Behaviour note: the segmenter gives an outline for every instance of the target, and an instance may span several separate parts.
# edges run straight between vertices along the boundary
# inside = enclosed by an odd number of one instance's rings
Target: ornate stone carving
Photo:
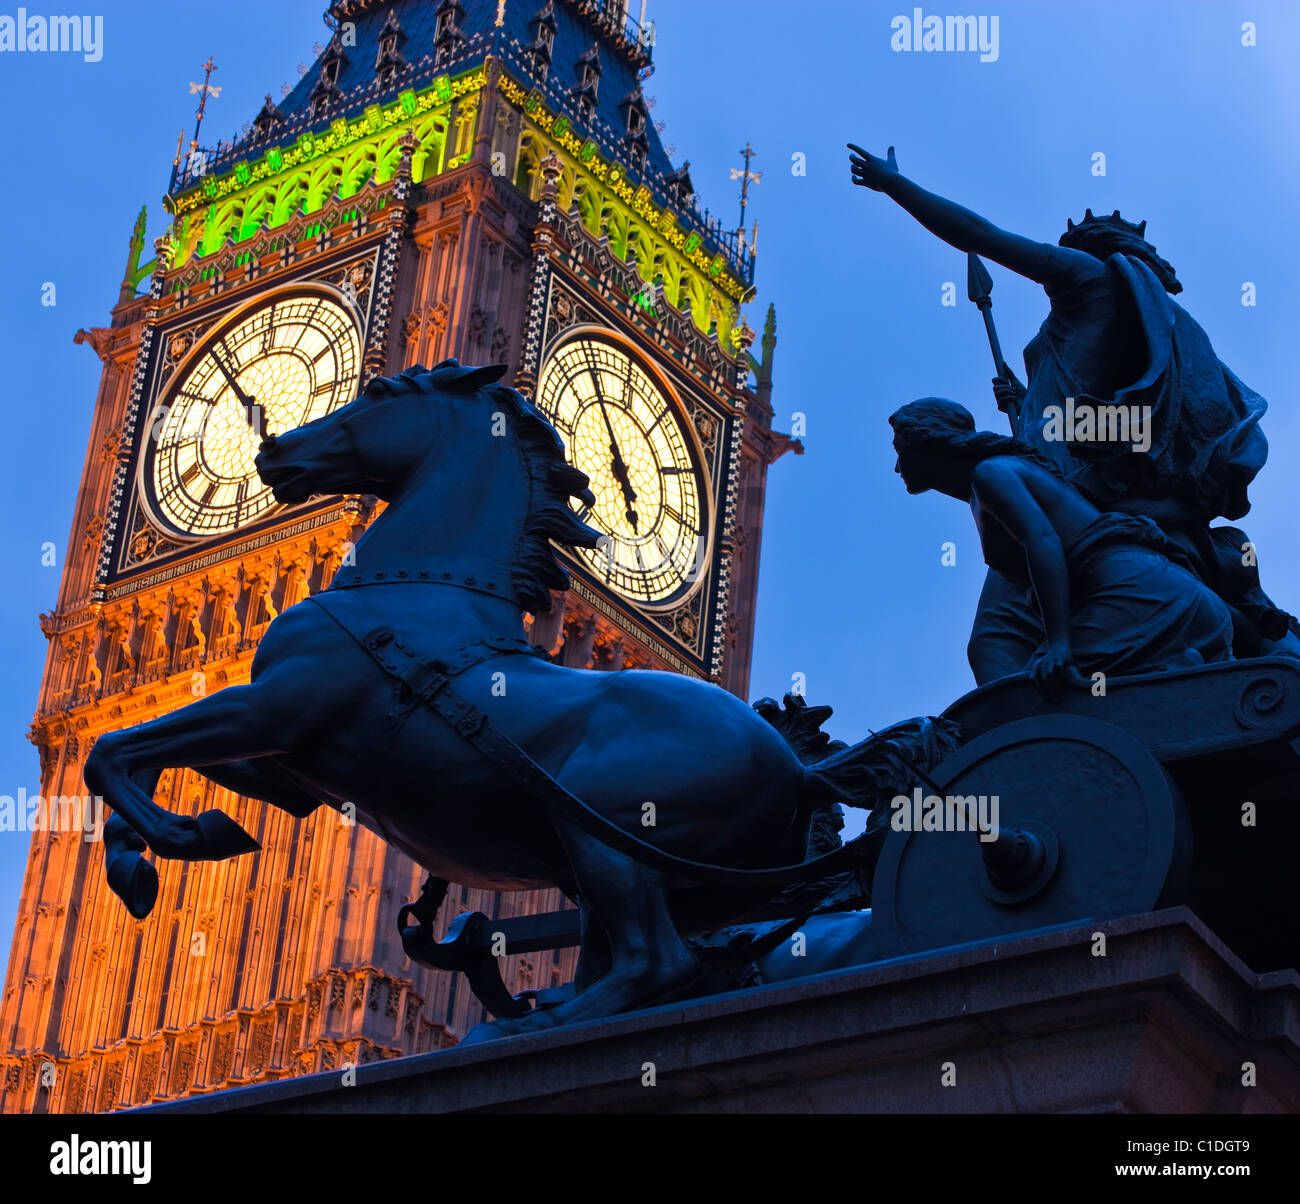
[[[100,1086],[98,1107],[98,1111],[106,1111],[115,1106],[119,1099],[123,1074],[123,1063],[120,1059],[109,1063],[105,1068]]]
[[[145,560],[152,554],[159,542],[157,534],[149,528],[143,528],[134,534],[129,544],[131,555],[137,560]]]
[[[235,1036],[234,1031],[224,1031],[217,1036],[212,1066],[214,1079],[219,1083],[224,1081],[230,1077],[233,1059]]]
[[[148,1101],[157,1090],[161,1056],[161,1049],[152,1049],[143,1054],[134,1087],[134,1099],[137,1104],[142,1104]]]
[[[192,1082],[196,1060],[196,1051],[194,1043],[187,1043],[180,1048],[176,1055],[172,1070],[170,1090],[172,1094],[180,1094],[185,1092]]]
[[[171,361],[178,361],[188,352],[194,341],[194,336],[192,332],[187,330],[178,332],[167,339],[165,347],[166,358]]]
[[[507,328],[501,325],[497,325],[493,334],[490,350],[491,359],[495,361],[503,361],[508,357],[511,339],[511,333]]]
[[[716,447],[718,431],[718,423],[716,419],[697,406],[690,405],[691,417],[705,450],[711,455]]]
[[[98,461],[101,465],[109,462],[115,459],[122,440],[122,430],[121,426],[115,426],[108,433],[101,442],[99,450]]]
[[[82,543],[83,550],[93,557],[97,554],[104,529],[104,520],[101,515],[95,514],[87,522],[84,529]]]
[[[422,316],[416,312],[410,312],[403,320],[400,328],[403,345],[408,345],[418,339],[422,324]]]
[[[245,1070],[246,1077],[259,1074],[265,1069],[270,1055],[272,1036],[272,1028],[269,1022],[254,1024]]]

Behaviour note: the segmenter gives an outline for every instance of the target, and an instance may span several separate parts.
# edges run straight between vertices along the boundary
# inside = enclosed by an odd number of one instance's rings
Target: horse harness
[[[461,724],[486,723],[486,716],[471,704],[450,692],[443,694],[450,707],[442,707],[435,703],[441,688],[435,684],[435,675],[441,674],[448,680],[487,660],[508,655],[527,655],[550,661],[543,651],[520,637],[493,637],[468,643],[449,657],[436,660],[419,658],[389,627],[377,627],[362,638],[362,645],[380,667],[403,687],[404,699],[400,699],[386,715],[386,727],[397,728],[415,706],[423,701],[449,722],[454,729],[468,738],[468,729],[462,730]]]
[[[827,875],[858,867],[869,854],[860,838],[813,859],[791,865],[750,869],[720,866],[676,856],[625,831],[572,794],[487,717],[486,713],[452,688],[452,679],[481,662],[503,655],[528,654],[550,661],[544,652],[520,638],[491,638],[466,645],[449,659],[421,657],[402,640],[391,626],[349,622],[348,607],[328,605],[329,590],[309,598],[364,650],[386,675],[405,686],[409,694],[387,717],[396,726],[418,702],[428,707],[475,749],[519,784],[525,794],[540,799],[555,818],[565,819],[604,844],[652,869],[698,882],[777,890],[797,881],[815,881]]]

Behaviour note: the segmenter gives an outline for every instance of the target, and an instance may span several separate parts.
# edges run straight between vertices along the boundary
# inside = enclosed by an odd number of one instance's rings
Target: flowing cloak
[[[1179,501],[1204,522],[1220,515],[1233,520],[1249,512],[1248,485],[1266,461],[1267,443],[1257,423],[1267,407],[1265,400],[1242,383],[1217,357],[1203,329],[1168,294],[1148,266],[1137,258],[1115,253],[1106,261],[1107,276],[1065,289],[1048,289],[1052,311],[1023,354],[1029,382],[1021,408],[1017,435],[1057,465],[1081,493],[1101,509],[1122,508],[1124,498]],[[1045,406],[1063,407],[1067,397],[1075,397],[1075,405],[1149,407],[1151,442],[1149,451],[1134,452],[1131,443],[1099,442],[1084,444],[1044,438]],[[1117,389],[1111,399],[1088,393],[1119,362],[1133,382]]]
[[[1226,604],[1194,575],[1184,552],[1147,517],[1113,512],[1101,514],[1064,548],[1069,577],[1071,646],[1076,667],[1083,673],[1133,674],[1188,667],[1232,659],[1233,620]],[[986,561],[1021,589],[1026,612],[1032,610],[1034,638],[1042,639],[1042,628],[1022,549],[1013,557],[998,544],[986,550]]]

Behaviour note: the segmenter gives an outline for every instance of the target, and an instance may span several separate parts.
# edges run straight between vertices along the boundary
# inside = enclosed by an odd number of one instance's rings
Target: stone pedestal
[[[902,959],[769,987],[662,1007],[557,1031],[360,1067],[350,1087],[339,1072],[292,1079],[159,1105],[150,1112],[436,1113],[653,1112],[754,1113],[1239,1113],[1300,1111],[1300,976],[1292,971],[1253,975],[1185,908],[1101,924],[1086,924]]]

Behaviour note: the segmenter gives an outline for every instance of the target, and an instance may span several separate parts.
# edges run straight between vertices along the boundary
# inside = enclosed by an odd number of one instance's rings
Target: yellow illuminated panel
[[[276,505],[270,490],[258,479],[253,462],[263,433],[278,434],[321,417],[355,398],[359,381],[361,345],[356,323],[343,307],[322,294],[277,297],[208,339],[199,355],[190,361],[182,377],[173,384],[163,407],[153,413],[147,437],[147,469],[158,514],[181,533],[206,535],[223,533],[261,518]]]
[[[589,510],[575,503],[579,516],[605,536],[599,548],[579,551],[598,579],[635,602],[660,605],[688,592],[706,568],[707,532],[702,479],[671,401],[643,368],[620,346],[597,338],[580,338],[564,344],[543,367],[536,402],[561,434],[569,461],[589,476],[596,502]]]

